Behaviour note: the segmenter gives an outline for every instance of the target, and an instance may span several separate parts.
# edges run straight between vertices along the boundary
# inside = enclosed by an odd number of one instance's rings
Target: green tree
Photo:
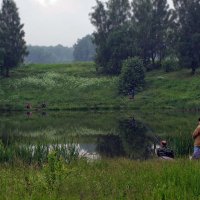
[[[179,57],[181,64],[182,65],[188,67],[192,69],[192,74],[195,74],[196,69],[200,66],[200,4],[199,0],[174,0],[174,4],[176,11],[177,15],[178,27],[178,47]]]
[[[4,50],[3,63],[4,73],[3,71],[4,76],[9,77],[9,72],[10,68],[16,67],[21,63],[24,61],[24,56],[28,54],[27,53],[26,44],[24,38],[25,34],[23,30],[23,24],[20,23],[20,18],[18,12],[17,6],[13,0],[3,0],[2,4],[2,8],[0,12],[0,31],[1,29],[0,47]]]
[[[136,33],[136,39],[138,50],[139,55],[142,59],[146,67],[155,66],[155,60],[159,60],[160,65],[162,60],[166,54],[168,43],[168,38],[169,32],[173,23],[173,13],[171,9],[169,9],[169,5],[167,0],[133,0],[132,5],[132,9],[133,13],[132,18],[132,23]]]
[[[92,40],[93,40],[92,36],[90,35],[88,35],[82,38],[83,39],[78,39],[77,43],[74,46],[74,50],[73,54],[75,62],[76,61],[93,61],[95,56],[95,45],[94,45]]]
[[[150,62],[150,53],[149,51],[151,43],[150,44],[150,39],[151,31],[150,33],[151,28],[152,18],[152,13],[153,7],[151,1],[152,0],[133,0],[132,3],[132,13],[133,13],[131,21],[135,30],[136,34],[136,41],[138,49],[138,53],[143,62],[146,67]]]
[[[128,94],[133,96],[134,98],[135,90],[138,89],[139,89],[144,86],[144,82],[145,74],[143,68],[143,62],[137,57],[133,57],[135,58],[129,58],[123,62],[122,71],[119,78],[119,93],[126,95]]]
[[[93,35],[94,35],[94,42],[96,46],[96,56],[95,60],[97,65],[97,70],[103,73],[110,74],[119,74],[121,70],[121,61],[127,58],[127,53],[130,54],[130,51],[126,51],[130,45],[130,41],[126,39],[131,37],[128,31],[128,25],[130,14],[130,6],[128,0],[110,0],[105,4],[97,0],[97,5],[93,9],[93,13],[91,13],[91,23],[95,26],[96,30]]]

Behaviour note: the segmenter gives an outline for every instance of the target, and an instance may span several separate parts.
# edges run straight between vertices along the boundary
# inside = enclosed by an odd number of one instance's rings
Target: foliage
[[[179,63],[177,59],[175,58],[169,58],[171,57],[167,58],[166,59],[162,61],[162,68],[163,68],[165,72],[170,72],[175,71],[179,69]]]
[[[94,37],[94,42],[96,46],[96,56],[95,60],[97,65],[97,70],[102,73],[111,74],[119,74],[121,70],[121,61],[127,58],[127,52],[129,56],[132,53],[126,49],[129,48],[130,39],[130,35],[128,31],[127,31],[130,12],[130,6],[128,0],[109,0],[105,5],[101,2],[97,0],[97,5],[93,8],[93,12],[91,14],[91,23],[95,26],[96,30],[93,35]]]
[[[74,60],[77,61],[93,61],[95,56],[95,45],[93,43],[93,39],[91,35],[88,35],[82,38],[83,39],[78,39],[77,43],[75,44],[73,48],[74,48],[73,57],[74,55]]]
[[[130,57],[139,56],[143,61],[146,67],[155,65],[156,59],[161,63],[162,59],[166,56],[171,46],[169,38],[173,35],[171,33],[173,29],[174,15],[168,4],[167,0],[163,1],[159,0],[133,0],[131,6],[127,0],[111,0],[104,4],[97,0],[97,6],[93,8],[93,12],[91,15],[91,21],[97,30],[94,33],[94,41],[97,47],[96,58],[97,70],[102,73],[111,74],[120,74],[122,61]],[[131,8],[133,12],[129,12]]]
[[[64,162],[63,162],[61,157],[57,156],[57,152],[51,152],[48,156],[48,164],[44,169],[45,179],[47,183],[48,188],[51,189],[56,188],[54,187],[59,187],[61,183],[61,180],[65,171],[64,168]]]
[[[29,54],[26,58],[25,56],[25,61],[26,63],[41,64],[45,64],[64,63],[68,63],[73,61],[73,48],[65,47],[61,45],[56,45],[58,46],[51,46],[47,47],[43,46],[27,46],[29,53]]]
[[[200,11],[200,6],[199,1],[194,0],[188,1],[190,0],[174,0],[174,3],[177,15],[178,25],[178,49],[180,60],[183,66],[184,66],[188,67],[192,69],[192,73],[194,74],[196,70],[200,65],[200,45],[199,47],[200,41],[200,14],[199,9]]]
[[[168,36],[173,22],[173,16],[172,11],[169,7],[167,0],[142,0],[136,0],[132,2],[133,15],[132,18],[132,22],[136,31],[136,42],[138,47],[139,55],[143,61],[146,67],[151,66],[154,68],[154,66],[157,59],[161,63],[162,59],[166,56],[167,50],[169,46]]]
[[[24,58],[24,56],[28,54],[27,53],[26,44],[24,38],[25,34],[23,30],[23,24],[20,23],[20,18],[18,12],[18,10],[14,1],[12,0],[3,0],[2,7],[0,13],[0,32],[1,30],[0,36],[1,34],[0,42],[0,46],[3,50],[4,51],[3,60],[3,67],[2,74],[7,77],[9,76],[9,72],[10,68],[16,67],[23,62]]]
[[[145,76],[144,73],[143,64],[141,60],[139,58],[135,57],[136,58],[130,58],[124,61],[121,74],[119,78],[119,93],[126,95],[132,92],[134,97],[134,92],[135,90],[144,86],[144,80]]]

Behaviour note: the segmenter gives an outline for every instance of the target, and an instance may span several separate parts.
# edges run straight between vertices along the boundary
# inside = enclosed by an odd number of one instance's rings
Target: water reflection
[[[108,157],[112,158],[117,157],[126,157],[132,159],[147,159],[151,157],[151,153],[150,149],[155,140],[153,136],[160,136],[159,138],[168,140],[170,145],[177,155],[188,155],[192,145],[191,133],[196,125],[197,114],[186,115],[177,113],[169,114],[155,114],[148,113],[139,118],[136,114],[133,118],[132,113],[112,112],[65,112],[51,112],[45,113],[45,110],[36,112],[34,110],[31,114],[29,111],[24,113],[6,113],[0,115],[0,139],[4,146],[8,146],[26,144],[35,144],[43,142],[49,144],[53,144],[55,140],[60,144],[63,144],[73,138],[75,143],[79,145],[80,149],[80,152],[84,152],[85,155],[94,155],[98,157]],[[150,134],[149,127],[152,129]],[[138,119],[144,119],[142,121]]]
[[[119,123],[119,134],[117,135],[99,136],[99,137],[97,141],[97,151],[98,151],[100,155],[108,157],[127,157],[131,159],[147,159],[152,156],[151,151],[151,146],[153,141],[152,137],[148,136],[148,128],[142,123],[138,121],[133,118],[129,118],[129,119],[120,120]]]
[[[120,157],[125,156],[125,153],[121,138],[119,136],[115,135],[109,135],[105,136],[99,136],[97,139],[97,147],[96,149],[99,154],[103,157],[112,157],[110,158],[116,157]]]

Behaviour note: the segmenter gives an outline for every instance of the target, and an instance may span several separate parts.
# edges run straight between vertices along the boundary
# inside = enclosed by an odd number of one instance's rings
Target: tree
[[[14,1],[12,0],[3,0],[1,12],[0,10],[0,27],[1,33],[0,44],[1,50],[2,48],[4,52],[3,61],[3,72],[4,76],[9,77],[9,72],[10,68],[16,67],[21,63],[23,62],[25,54],[26,56],[27,54],[26,43],[24,39],[25,34],[23,30],[23,24],[20,23],[20,18],[18,12],[18,10]]]
[[[94,37],[94,42],[96,46],[96,56],[95,60],[97,64],[97,70],[103,73],[110,74],[119,74],[121,70],[121,61],[127,58],[127,46],[130,46],[130,41],[126,40],[131,35],[127,32],[128,28],[130,15],[130,6],[128,0],[109,0],[105,5],[101,2],[97,0],[97,5],[93,9],[93,13],[91,13],[91,23],[95,26],[96,30],[93,35]],[[128,55],[130,52],[128,50]]]
[[[141,60],[137,57],[133,57],[135,58],[129,58],[123,62],[122,71],[119,78],[119,93],[126,95],[128,94],[133,96],[134,97],[135,90],[140,88],[144,86],[144,80],[145,76],[143,68],[143,64]]]
[[[95,56],[95,45],[94,45],[92,40],[93,40],[92,36],[90,35],[88,35],[84,37],[83,38],[78,40],[77,42],[74,46],[74,50],[73,54],[75,62],[76,61],[93,61]]]
[[[132,23],[134,26],[136,34],[138,51],[139,56],[141,57],[143,61],[145,66],[155,66],[155,60],[159,60],[160,65],[162,60],[165,57],[168,43],[168,33],[172,25],[173,19],[172,11],[169,7],[167,0],[133,0],[132,5],[133,16],[132,17]]]
[[[178,47],[179,57],[180,61],[183,66],[186,66],[192,69],[192,74],[195,74],[196,68],[200,67],[200,1],[198,0],[174,0],[174,5],[177,13],[178,29]]]
[[[4,53],[3,49],[0,49],[0,65],[1,71],[1,75],[3,75],[3,61]]]

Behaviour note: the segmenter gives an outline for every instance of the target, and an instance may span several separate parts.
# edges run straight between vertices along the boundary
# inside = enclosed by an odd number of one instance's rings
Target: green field
[[[1,194],[0,199],[68,199],[72,200],[85,199],[89,200],[100,199],[111,200],[116,199],[127,200],[125,199],[138,200],[173,200],[177,199],[184,200],[198,200],[200,197],[200,184],[199,179],[200,177],[199,162],[195,162],[180,160],[172,162],[160,161],[155,160],[146,162],[132,161],[122,159],[116,160],[107,160],[91,162],[81,161],[75,162],[68,165],[51,157],[50,163],[40,168],[36,166],[26,166],[19,163],[13,167],[4,165],[0,165],[0,190]]]
[[[191,76],[189,70],[185,70],[169,73],[165,73],[162,71],[157,71],[146,73],[146,86],[143,92],[137,93],[135,100],[131,100],[127,97],[119,96],[117,89],[118,77],[101,76],[96,73],[95,66],[93,63],[73,63],[75,64],[55,65],[30,65],[18,68],[13,70],[9,79],[0,79],[0,93],[1,97],[0,102],[0,110],[24,110],[27,103],[31,103],[34,109],[40,109],[42,103],[46,103],[48,110],[95,110],[130,109],[135,109],[150,110],[161,109],[196,110],[200,109],[199,101],[200,93],[200,76],[197,72],[196,76]]]
[[[126,106],[128,99],[119,97],[116,90],[117,81],[117,77],[99,77],[95,71],[95,67],[93,63],[75,63],[77,64],[59,65],[32,65],[19,68],[13,71],[10,79],[2,79],[0,83],[0,92],[1,96],[0,105],[0,109],[20,110],[24,109],[26,103],[31,103],[34,109],[40,108],[40,106],[43,102],[47,104],[48,109],[53,110],[76,110],[99,109],[113,109],[120,108],[120,106]]]

